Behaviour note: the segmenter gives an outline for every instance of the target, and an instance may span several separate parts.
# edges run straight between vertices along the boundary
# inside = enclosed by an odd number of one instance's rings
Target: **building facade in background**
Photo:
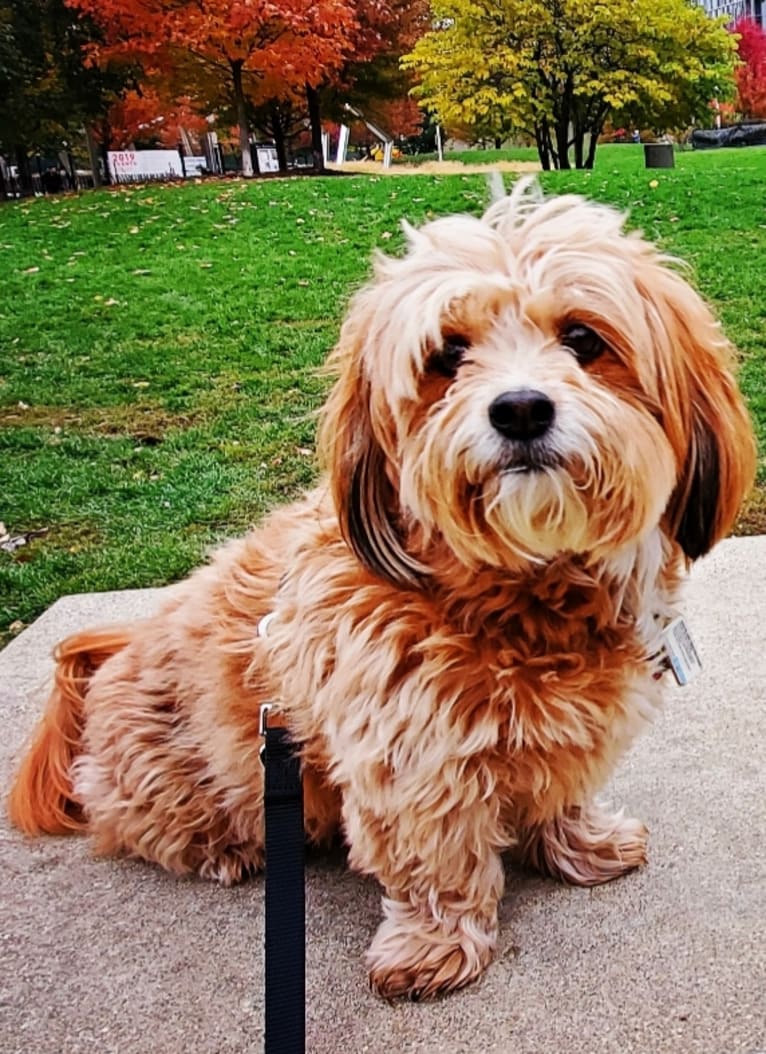
[[[742,17],[748,17],[766,29],[766,25],[764,21],[765,7],[764,0],[697,0],[711,17],[725,16],[732,22]]]

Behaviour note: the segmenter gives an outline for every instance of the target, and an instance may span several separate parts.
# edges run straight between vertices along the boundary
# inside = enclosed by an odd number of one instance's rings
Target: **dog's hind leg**
[[[194,652],[175,653],[159,619],[138,630],[131,645],[110,659],[92,678],[87,697],[87,718],[82,739],[82,750],[72,768],[75,796],[81,805],[97,854],[124,854],[153,862],[176,874],[198,873],[228,886],[263,866],[262,795],[263,778],[257,730],[258,700],[251,701],[252,728],[236,729],[226,720],[225,685],[220,685],[217,696],[193,664]]]
[[[588,886],[605,883],[646,863],[647,830],[639,820],[625,817],[622,812],[611,814],[596,803],[591,803],[585,806],[570,807],[550,821],[532,826],[519,833],[518,855],[522,861],[537,870],[571,884]]]

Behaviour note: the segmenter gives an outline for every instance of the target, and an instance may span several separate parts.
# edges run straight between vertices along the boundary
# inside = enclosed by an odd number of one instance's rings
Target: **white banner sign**
[[[258,163],[260,172],[279,172],[278,156],[275,148],[268,146],[258,146],[257,151]]]
[[[109,151],[108,158],[110,176],[114,182],[128,182],[162,178],[174,179],[184,177],[180,156],[177,150],[146,150],[136,151],[126,150],[124,151]]]
[[[207,169],[207,163],[205,155],[186,155],[183,159],[183,165],[185,169],[187,178],[202,175]]]

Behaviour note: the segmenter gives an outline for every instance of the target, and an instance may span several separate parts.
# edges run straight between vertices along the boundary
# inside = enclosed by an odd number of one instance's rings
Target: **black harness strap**
[[[267,727],[264,714],[263,724],[264,800],[266,864],[265,921],[265,1054],[305,1054],[305,900],[303,799],[300,761],[284,727]]]

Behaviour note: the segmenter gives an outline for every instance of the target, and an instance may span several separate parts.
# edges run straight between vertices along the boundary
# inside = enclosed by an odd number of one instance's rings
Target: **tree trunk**
[[[274,141],[277,154],[279,170],[282,174],[288,172],[286,145],[284,130],[280,117],[279,108],[277,102],[272,102],[270,106],[270,121],[271,131]]]
[[[564,107],[564,115],[559,117],[556,123],[556,152],[558,156],[558,168],[564,170],[569,170],[571,167],[569,159],[569,123],[567,109],[568,108]]]
[[[100,147],[100,151],[102,162],[104,177],[104,182],[106,186],[111,185],[112,181],[111,173],[110,173],[108,161],[108,147],[106,141],[103,141]]]
[[[573,94],[573,75],[569,72],[562,87],[558,101],[554,106],[554,112],[556,116],[556,137],[559,168],[568,171],[571,167],[569,156],[570,138],[570,130],[576,122],[576,115],[575,100]]]
[[[101,187],[103,182],[99,164],[98,148],[92,127],[86,124],[84,129],[90,164],[93,177],[93,182],[94,188]]]
[[[590,129],[591,138],[589,146],[588,153],[585,163],[585,169],[592,169],[594,166],[595,157],[599,135],[601,134],[603,126],[602,127]]]
[[[548,155],[549,155],[551,168],[555,169],[559,169],[559,158],[556,146],[555,146],[551,127],[546,117],[542,121],[542,126],[544,138]]]
[[[502,147],[502,138],[499,136],[494,136],[494,148],[499,151]]]
[[[306,94],[311,130],[311,140],[314,172],[321,174],[325,172],[324,157],[322,147],[322,135],[319,96],[317,89],[306,84]]]
[[[239,141],[241,153],[241,164],[243,177],[253,177],[254,171],[250,140],[250,134],[245,96],[243,86],[243,60],[235,60],[230,62],[239,133]]]
[[[107,186],[111,185],[112,181],[109,165],[108,153],[112,140],[112,132],[108,121],[105,117],[100,123],[98,140],[95,145],[97,150],[98,156],[101,160],[101,171],[102,181],[103,185]]]
[[[550,171],[551,167],[551,160],[548,145],[548,138],[543,124],[535,124],[535,139],[541,166],[544,171]]]
[[[584,142],[587,131],[584,115],[580,112],[575,112],[573,122],[573,140],[575,168],[579,170],[584,167]]]
[[[15,149],[18,188],[21,196],[31,196],[34,192],[31,167],[27,151],[23,144],[16,144]]]

